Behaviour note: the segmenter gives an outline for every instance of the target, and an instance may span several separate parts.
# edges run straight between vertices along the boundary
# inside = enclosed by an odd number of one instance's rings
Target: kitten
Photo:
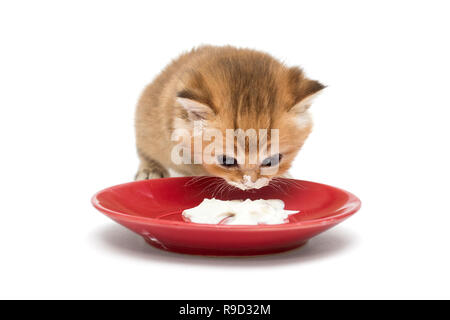
[[[172,62],[144,91],[138,103],[135,122],[137,147],[140,164],[135,180],[169,177],[169,169],[181,175],[194,176],[204,175],[221,177],[234,186],[243,189],[259,188],[268,184],[272,178],[286,175],[289,167],[311,131],[312,123],[308,110],[312,101],[324,87],[321,83],[306,78],[300,68],[286,66],[266,53],[247,49],[240,49],[229,46],[223,47],[203,46],[182,55]],[[216,163],[178,164],[174,162],[172,150],[180,141],[173,141],[173,132],[179,129],[193,133],[196,124],[201,123],[201,129],[217,129],[226,136],[225,129],[256,129],[267,129],[269,133],[263,139],[268,147],[271,129],[278,129],[279,151],[274,154],[266,153],[266,158],[254,163],[248,162],[249,152],[245,150],[245,159],[239,162],[235,153],[218,152],[214,155],[217,159]],[[276,171],[271,173],[263,172],[265,167],[276,167]]]

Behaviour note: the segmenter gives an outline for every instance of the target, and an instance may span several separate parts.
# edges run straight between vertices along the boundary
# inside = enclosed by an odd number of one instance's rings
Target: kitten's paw
[[[163,178],[169,176],[164,172],[159,170],[141,169],[136,173],[135,178],[136,181],[143,180],[152,179]]]

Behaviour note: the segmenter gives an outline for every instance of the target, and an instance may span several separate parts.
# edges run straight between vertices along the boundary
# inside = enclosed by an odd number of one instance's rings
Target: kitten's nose
[[[257,179],[257,175],[255,174],[254,176],[244,175],[243,178],[243,185],[247,188],[253,189],[252,188],[258,189],[268,185],[269,181],[269,179],[267,178],[261,178]]]
[[[251,173],[253,174],[245,175],[243,177],[243,184],[245,185],[250,184],[254,184],[257,180],[257,174],[255,173]]]

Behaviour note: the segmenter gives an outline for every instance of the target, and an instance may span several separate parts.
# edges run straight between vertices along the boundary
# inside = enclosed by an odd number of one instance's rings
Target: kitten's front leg
[[[138,170],[135,176],[135,180],[141,180],[161,178],[167,177],[169,176],[169,172],[158,162],[146,156],[140,156],[140,160],[141,160]]]

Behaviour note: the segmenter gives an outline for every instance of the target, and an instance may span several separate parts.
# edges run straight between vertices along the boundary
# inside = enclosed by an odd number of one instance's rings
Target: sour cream
[[[210,224],[245,225],[272,224],[282,224],[287,222],[287,219],[290,214],[298,213],[300,211],[284,210],[284,201],[276,199],[264,200],[252,200],[248,199],[244,200],[231,200],[225,201],[212,198],[214,199],[205,199],[196,207],[184,210],[182,214],[186,218],[191,222],[195,223]]]

